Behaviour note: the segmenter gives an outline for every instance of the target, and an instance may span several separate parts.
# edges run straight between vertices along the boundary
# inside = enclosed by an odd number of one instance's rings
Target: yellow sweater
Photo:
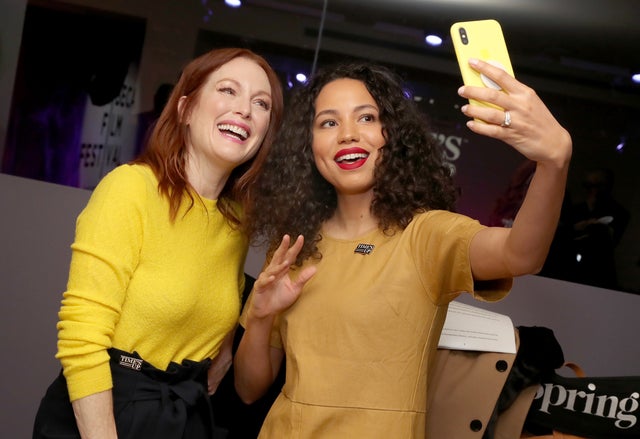
[[[217,209],[215,200],[197,200],[187,213],[188,200],[184,202],[174,224],[169,221],[168,201],[158,193],[156,177],[148,167],[141,165],[123,165],[110,172],[95,189],[88,204],[78,217],[68,283],[59,314],[57,358],[61,361],[72,401],[99,392],[113,388],[107,351],[111,347],[136,353],[159,369],[165,369],[171,361],[179,363],[184,359],[199,361],[217,356],[223,337],[236,325],[241,303],[240,297],[244,283],[244,263],[247,252],[247,241],[240,233],[232,229]]]

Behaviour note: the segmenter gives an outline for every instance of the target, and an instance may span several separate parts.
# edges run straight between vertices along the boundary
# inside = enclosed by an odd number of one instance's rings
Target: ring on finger
[[[511,117],[510,111],[509,110],[505,110],[504,113],[504,120],[502,124],[501,123],[501,127],[510,127],[512,122]]]

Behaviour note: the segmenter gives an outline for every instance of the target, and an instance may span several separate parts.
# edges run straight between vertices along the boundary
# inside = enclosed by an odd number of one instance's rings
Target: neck
[[[372,193],[362,195],[342,195],[338,197],[338,205],[336,210],[332,217],[324,223],[323,227],[326,233],[335,238],[344,239],[349,239],[356,238],[371,231],[378,227],[378,221],[371,211],[371,205]]]
[[[193,156],[189,156],[185,166],[186,176],[189,183],[200,196],[206,199],[217,200],[229,176],[230,172],[226,172],[209,165],[208,162],[201,160],[195,160]]]

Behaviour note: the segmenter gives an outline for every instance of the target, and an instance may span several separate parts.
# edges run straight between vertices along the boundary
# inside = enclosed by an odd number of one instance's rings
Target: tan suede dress
[[[338,240],[325,236],[320,243],[322,261],[306,261],[317,264],[318,271],[305,287],[298,301],[276,319],[271,344],[285,349],[287,373],[285,385],[264,422],[259,438],[368,438],[424,438],[429,366],[433,360],[449,302],[462,292],[475,290],[467,255],[471,238],[484,226],[464,216],[444,211],[433,211],[416,216],[407,228],[390,236],[376,230],[356,240]],[[475,293],[485,300],[496,300],[503,297],[511,286],[511,280],[493,283],[493,289]]]

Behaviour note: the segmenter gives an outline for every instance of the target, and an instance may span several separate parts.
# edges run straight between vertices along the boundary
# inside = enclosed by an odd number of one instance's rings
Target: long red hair
[[[185,163],[188,134],[188,130],[182,116],[190,113],[198,101],[203,87],[211,74],[223,65],[236,58],[241,57],[254,61],[264,70],[270,83],[272,102],[269,126],[261,146],[256,155],[250,160],[234,169],[227,181],[218,199],[217,205],[223,215],[234,225],[240,225],[241,219],[233,203],[238,203],[244,211],[249,201],[249,191],[264,163],[282,120],[283,108],[283,95],[281,83],[276,73],[264,58],[248,49],[240,48],[225,48],[211,50],[188,63],[183,71],[154,127],[148,142],[140,156],[133,162],[146,164],[151,167],[159,181],[158,190],[169,199],[171,221],[175,220],[185,192],[191,200],[190,209],[193,205],[195,192],[188,183],[185,171]],[[177,106],[181,96],[186,96],[180,111]]]

